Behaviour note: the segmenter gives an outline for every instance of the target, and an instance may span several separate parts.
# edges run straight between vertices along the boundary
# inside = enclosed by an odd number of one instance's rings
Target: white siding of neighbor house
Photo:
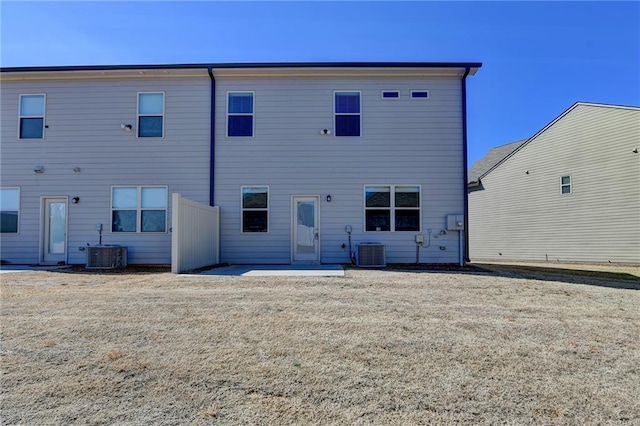
[[[68,215],[68,263],[85,264],[86,253],[78,248],[98,244],[97,222],[104,225],[102,244],[119,244],[129,246],[129,263],[168,264],[171,260],[171,221],[170,198],[173,191],[195,201],[209,204],[209,171],[210,79],[205,78],[159,78],[34,81],[3,81],[1,101],[1,187],[20,187],[20,205],[19,234],[2,234],[0,259],[14,263],[39,263],[41,196],[69,196]],[[112,186],[164,185],[168,186],[167,207],[167,233],[111,233],[110,204]],[[137,92],[165,92],[165,138],[136,138]],[[18,140],[18,114],[19,94],[46,93],[45,140]],[[34,174],[33,167],[42,164],[45,169],[44,174]],[[134,128],[130,133],[121,129],[121,124],[133,124]],[[71,204],[71,197],[81,197],[78,204]],[[73,173],[73,167],[81,167],[81,173]]]
[[[446,223],[446,215],[452,213],[462,214],[464,209],[463,154],[461,84],[460,77],[421,78],[337,77],[238,78],[224,77],[216,80],[216,119],[215,202],[221,212],[221,261],[236,263],[291,263],[292,195],[320,195],[320,260],[324,263],[347,263],[349,259],[346,225],[353,226],[352,246],[360,242],[381,242],[386,244],[387,262],[416,262],[415,232],[364,232],[364,185],[407,184],[421,186],[421,211],[422,231],[427,241],[427,229],[432,229],[431,247],[421,249],[420,262],[458,262],[458,232],[439,235]],[[269,186],[269,233],[241,233],[241,187],[251,185]],[[226,137],[226,97],[228,91],[250,91],[255,93],[255,114],[254,137]],[[361,91],[361,137],[336,137],[333,121],[334,91]],[[400,90],[400,99],[381,99],[381,90]],[[410,90],[429,90],[429,99],[410,99]],[[322,129],[331,129],[332,135],[320,135]],[[331,194],[331,203],[325,200]]]
[[[474,191],[469,193],[470,223],[470,256],[472,260],[490,259],[607,262],[640,262],[640,155],[632,151],[640,147],[640,110],[579,104],[482,179],[484,190]],[[571,175],[572,194],[561,195],[560,178]]]

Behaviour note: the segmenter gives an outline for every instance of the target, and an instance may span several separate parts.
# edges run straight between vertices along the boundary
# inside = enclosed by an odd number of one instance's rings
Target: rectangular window
[[[138,128],[138,137],[155,137],[159,138],[163,137],[164,119],[164,92],[156,92],[154,93],[138,93],[138,118],[137,122]]]
[[[112,202],[111,206],[112,214],[112,232],[166,232],[167,212],[167,187],[135,186],[128,187],[112,187]]]
[[[264,186],[253,186],[249,187],[242,187],[242,232],[250,233],[257,232],[268,232],[268,187]]]
[[[18,231],[19,210],[20,200],[20,192],[19,188],[2,188],[0,191],[0,233],[17,233]]]
[[[414,99],[425,99],[429,98],[429,92],[427,91],[412,91],[411,94],[411,98]]]
[[[230,137],[253,137],[254,115],[254,92],[229,92],[227,103],[227,135]]]
[[[387,186],[365,186],[365,231],[420,231],[420,187],[407,185],[389,185]]]
[[[572,190],[571,185],[571,176],[562,176],[561,179],[561,193],[564,194],[571,194]]]
[[[20,95],[20,103],[19,110],[20,114],[19,133],[19,139],[44,139],[45,103],[45,94],[37,94],[35,95]]]
[[[382,99],[398,99],[400,96],[399,91],[382,91],[381,94]]]
[[[361,136],[361,113],[360,92],[335,92],[334,106],[335,124],[335,136]]]

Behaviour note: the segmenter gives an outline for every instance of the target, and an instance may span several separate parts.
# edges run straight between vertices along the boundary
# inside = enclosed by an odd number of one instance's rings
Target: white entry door
[[[319,198],[316,196],[293,196],[293,245],[292,249],[294,262],[319,262],[319,243],[318,214]]]
[[[42,244],[43,250],[43,254],[42,258],[44,263],[53,264],[60,262],[66,262],[67,236],[67,200],[64,198],[45,198],[43,206],[43,240]]]

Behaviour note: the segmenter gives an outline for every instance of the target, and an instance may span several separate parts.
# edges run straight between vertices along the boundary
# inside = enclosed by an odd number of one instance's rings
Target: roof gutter
[[[212,67],[208,65],[207,71],[211,80],[210,107],[210,165],[209,169],[210,179],[209,202],[211,207],[215,205],[215,129],[215,86],[216,82],[212,71]]]
[[[93,71],[134,70],[138,71],[147,70],[198,69],[207,69],[211,75],[212,69],[247,68],[308,68],[312,67],[323,68],[337,67],[342,68],[368,68],[372,67],[397,68],[456,68],[465,67],[468,74],[471,68],[478,68],[483,65],[479,63],[453,62],[280,62],[268,62],[264,63],[199,63],[177,64],[162,64],[152,65],[148,64],[130,65],[95,65],[73,66],[37,66],[15,67],[0,67],[0,73],[21,72],[44,72],[67,71]]]
[[[468,158],[467,135],[467,104],[466,79],[470,72],[471,65],[465,65],[465,72],[462,77],[461,83],[462,95],[462,111],[463,149],[463,162],[462,166],[463,172],[463,178],[462,185],[464,197],[464,262],[470,262],[469,249],[469,221],[468,216],[469,212],[468,201],[468,175],[467,164]]]

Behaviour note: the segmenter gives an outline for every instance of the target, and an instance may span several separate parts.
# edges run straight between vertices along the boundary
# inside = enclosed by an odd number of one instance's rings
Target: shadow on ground
[[[625,289],[640,290],[640,277],[626,273],[561,268],[526,265],[508,265],[486,264],[476,264],[478,267],[499,275],[511,278],[532,279],[546,281],[556,281],[571,284],[582,284],[621,289]]]
[[[428,264],[390,264],[385,268],[376,268],[381,271],[416,273],[455,273],[487,276],[491,275],[517,279],[525,279],[560,282],[570,284],[580,284],[622,289],[640,290],[640,277],[626,273],[587,270],[550,267],[543,267],[531,265],[491,264],[475,263],[462,266],[455,264],[436,265]]]

